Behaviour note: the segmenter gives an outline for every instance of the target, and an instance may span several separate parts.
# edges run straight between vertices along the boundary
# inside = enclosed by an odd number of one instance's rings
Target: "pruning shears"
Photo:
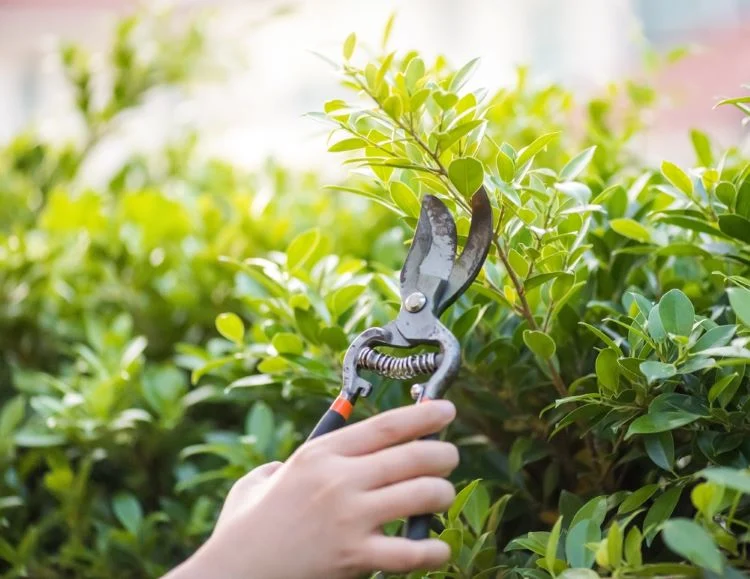
[[[486,192],[482,186],[471,198],[472,216],[468,237],[460,257],[456,258],[457,242],[456,224],[446,205],[434,195],[428,194],[423,197],[420,215],[413,240],[400,274],[401,307],[396,319],[383,326],[366,329],[349,346],[343,361],[343,383],[340,393],[309,436],[309,440],[345,426],[358,398],[369,396],[373,385],[358,374],[360,370],[368,370],[387,377],[405,380],[422,375],[431,375],[425,384],[413,384],[411,391],[412,398],[418,403],[442,397],[457,374],[461,363],[461,349],[457,338],[438,319],[471,284],[481,269],[489,251],[493,233],[492,209]],[[409,517],[403,534],[410,539],[428,538],[432,514]],[[375,346],[383,346],[408,349],[424,345],[437,346],[439,351],[399,357],[376,351]],[[437,439],[437,433],[425,438]]]

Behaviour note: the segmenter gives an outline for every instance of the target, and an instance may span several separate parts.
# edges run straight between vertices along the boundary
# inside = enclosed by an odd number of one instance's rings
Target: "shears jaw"
[[[460,257],[456,260],[456,226],[451,214],[443,202],[433,195],[424,195],[422,207],[412,244],[401,272],[401,293],[402,305],[407,312],[414,313],[414,307],[428,305],[437,318],[469,287],[480,271],[489,251],[493,235],[491,204],[484,188],[480,188],[472,197],[472,219],[466,243]]]
[[[493,238],[493,231],[492,208],[486,191],[483,186],[471,198],[472,216],[469,232],[465,246],[459,258],[455,261],[448,277],[446,286],[436,305],[436,315],[440,316],[470,286],[479,274],[489,252]]]
[[[472,197],[472,219],[466,243],[460,257],[456,259],[457,236],[455,223],[445,204],[433,195],[425,195],[414,238],[401,271],[401,307],[397,318],[382,328],[370,328],[355,338],[345,356],[342,393],[352,399],[369,394],[372,386],[357,373],[362,368],[393,377],[410,378],[422,374],[432,374],[424,388],[425,396],[439,397],[457,372],[460,364],[460,346],[455,337],[439,320],[440,315],[469,287],[480,271],[488,253],[493,235],[491,206],[486,192],[482,186]],[[428,359],[425,354],[400,358],[374,352],[374,346],[387,346],[401,348],[412,348],[425,345],[438,346],[441,352]]]

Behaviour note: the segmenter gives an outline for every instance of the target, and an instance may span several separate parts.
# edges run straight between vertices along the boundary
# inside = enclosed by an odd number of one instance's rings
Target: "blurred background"
[[[214,14],[209,23],[215,62],[225,62],[228,73],[219,84],[213,80],[198,84],[187,99],[183,94],[155,94],[135,125],[100,150],[91,177],[106,175],[133,146],[146,151],[189,124],[200,129],[202,151],[250,168],[271,156],[286,164],[334,169],[340,160],[326,153],[323,128],[304,116],[341,91],[328,64],[313,55],[313,51],[339,58],[341,42],[353,30],[362,41],[376,46],[390,13],[398,13],[391,40],[392,49],[418,48],[427,55],[447,54],[455,66],[479,55],[482,63],[472,83],[493,89],[512,82],[517,65],[529,65],[533,80],[559,82],[583,95],[604,90],[608,82],[627,76],[636,78],[648,73],[665,101],[650,118],[651,129],[642,145],[645,154],[679,160],[690,153],[686,130],[697,125],[726,145],[736,144],[742,130],[739,111],[729,107],[712,110],[717,99],[738,94],[750,61],[750,0],[547,0],[503,1],[471,0],[429,0],[362,2],[327,0],[294,3],[283,0],[187,0],[175,3],[177,15],[208,7]],[[0,141],[6,141],[30,123],[48,138],[69,138],[76,133],[76,122],[54,50],[59,40],[75,40],[95,50],[106,48],[115,18],[139,6],[131,0],[0,0]],[[679,47],[689,53],[670,67],[649,73],[646,52],[666,53]]]

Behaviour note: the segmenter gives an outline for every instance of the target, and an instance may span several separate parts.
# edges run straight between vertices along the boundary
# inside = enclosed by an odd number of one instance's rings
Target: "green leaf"
[[[740,185],[738,179],[738,191],[735,202],[735,212],[737,216],[740,216],[745,219],[750,219],[750,171],[744,170],[747,174]],[[719,216],[720,228],[721,226],[721,216]],[[747,232],[744,233],[747,237]]]
[[[451,549],[451,558],[455,560],[459,555],[461,551],[461,547],[463,546],[463,534],[461,529],[453,528],[447,528],[439,536],[440,540],[444,541]]]
[[[451,329],[453,333],[459,341],[467,334],[474,329],[481,319],[483,313],[479,305],[475,305],[465,311],[461,315],[452,326]]]
[[[397,181],[393,181],[390,185],[390,195],[395,204],[408,216],[418,218],[420,213],[420,204],[416,194],[406,185]]]
[[[462,511],[466,503],[475,491],[481,480],[473,480],[462,489],[457,495],[448,511],[448,519],[453,523],[458,520],[458,518]]]
[[[568,531],[565,542],[565,550],[566,558],[572,567],[585,568],[589,568],[593,565],[595,554],[592,550],[586,547],[587,544],[598,542],[601,538],[601,532],[598,524],[590,519],[586,519],[578,522]]]
[[[120,523],[133,535],[137,535],[141,527],[143,520],[143,512],[140,504],[136,497],[130,493],[120,492],[115,495],[112,504],[113,512]]]
[[[674,510],[680,497],[682,490],[680,487],[673,487],[666,491],[656,499],[648,511],[644,520],[643,528],[648,546],[658,532],[661,523],[670,517]]]
[[[624,550],[626,562],[633,567],[638,567],[642,565],[642,556],[641,552],[642,536],[640,530],[635,526],[630,529],[626,537]]]
[[[416,112],[423,106],[427,99],[430,95],[432,91],[427,88],[423,88],[412,95],[409,101],[410,112]]]
[[[649,312],[647,322],[647,330],[652,339],[657,342],[662,342],[667,339],[667,335],[661,321],[658,304],[653,306]]]
[[[727,467],[712,467],[700,471],[698,474],[710,481],[714,482],[723,486],[746,494],[750,494],[750,471],[735,469]]]
[[[455,94],[441,91],[437,91],[432,93],[433,98],[436,103],[442,109],[447,111],[453,107],[458,101],[458,96]]]
[[[534,330],[524,330],[523,335],[524,342],[535,355],[545,360],[551,358],[555,353],[556,349],[556,345],[552,338],[543,332]]]
[[[546,546],[550,533],[546,532],[530,532],[525,536],[517,537],[508,543],[504,550],[507,551],[522,549],[528,550],[542,557],[546,556]]]
[[[364,148],[368,146],[367,142],[360,138],[355,137],[344,139],[330,146],[328,149],[329,152],[342,152],[356,150]]]
[[[581,325],[585,327],[599,338],[608,345],[608,347],[615,351],[619,357],[623,355],[622,351],[612,339],[612,338],[603,332],[599,329],[585,322],[577,322]]]
[[[713,403],[716,400],[721,397],[724,392],[732,385],[735,390],[739,383],[739,376],[736,372],[721,378],[710,388],[708,395],[709,403]],[[736,385],[732,383],[736,381]]]
[[[254,374],[240,378],[232,382],[227,386],[227,390],[238,387],[252,387],[269,385],[278,383],[280,378],[265,374]]]
[[[712,538],[703,527],[691,520],[683,518],[675,518],[664,523],[662,535],[665,543],[675,553],[684,557],[694,564],[717,573],[721,573],[723,566],[723,560],[720,552]]]
[[[671,432],[662,432],[662,433],[647,435],[644,436],[644,442],[647,453],[650,459],[659,467],[666,470],[671,471],[674,463],[674,440]]]
[[[695,486],[691,492],[691,500],[696,509],[708,519],[706,520],[712,520],[721,505],[724,494],[724,486],[711,482],[705,482]]]
[[[601,496],[592,498],[577,511],[571,523],[571,528],[572,528],[581,521],[589,519],[596,524],[597,528],[601,527],[606,515],[608,508],[606,497]]]
[[[396,120],[400,119],[403,112],[403,104],[402,100],[400,96],[396,94],[388,96],[383,102],[382,105],[382,109],[392,118]]]
[[[233,342],[238,346],[242,346],[245,331],[243,321],[235,314],[230,312],[219,314],[216,319],[215,324],[218,331],[222,336]]]
[[[486,121],[482,119],[475,119],[459,125],[453,128],[438,138],[441,151],[445,151],[462,138],[478,127],[484,124]]]
[[[602,387],[611,392],[615,393],[618,391],[620,370],[619,372],[618,356],[617,352],[610,348],[605,348],[598,353],[595,364],[597,380]]]
[[[269,406],[263,401],[258,401],[253,406],[247,417],[245,427],[246,433],[255,438],[255,445],[261,453],[265,454],[268,452],[273,441],[274,429],[274,418],[273,413]]]
[[[728,207],[733,208],[737,194],[735,186],[731,182],[725,181],[720,181],[715,188],[715,194],[718,199]]]
[[[731,240],[732,238],[728,235],[712,225],[703,218],[699,218],[686,216],[668,216],[658,217],[659,222],[680,227],[689,230],[708,234],[717,237]]]
[[[722,232],[729,236],[746,244],[750,243],[750,220],[740,215],[732,214],[725,214],[719,216],[718,220],[719,228]]]
[[[318,344],[320,331],[320,324],[314,313],[308,310],[298,308],[294,308],[294,312],[295,322],[302,336],[313,344]]]
[[[735,104],[750,103],[750,96],[745,96],[741,97],[734,97],[723,99],[716,103],[715,108],[722,105],[731,104]]]
[[[648,384],[652,384],[657,381],[667,379],[677,374],[677,368],[672,364],[668,364],[656,361],[644,361],[639,365],[640,371],[647,377]]]
[[[482,164],[477,159],[470,157],[466,157],[453,160],[448,169],[449,178],[461,194],[468,197],[474,194],[482,184],[484,176]]]
[[[23,396],[19,395],[5,403],[0,414],[0,442],[11,437],[16,428],[20,425],[23,420],[25,412],[25,400]]]
[[[750,327],[750,290],[743,287],[731,287],[726,290],[730,304],[738,320],[742,322],[745,326]]]
[[[512,248],[508,253],[508,259],[512,268],[519,278],[525,278],[528,274],[530,267],[525,259],[516,249]]]
[[[120,359],[120,366],[127,371],[129,371],[135,362],[140,359],[148,344],[148,340],[143,336],[137,336],[127,344]]]
[[[618,218],[610,221],[610,225],[613,230],[624,237],[640,242],[646,243],[651,240],[651,234],[645,227],[633,219],[625,218]]]
[[[573,180],[581,173],[585,170],[593,158],[597,146],[593,146],[586,149],[577,155],[566,164],[560,172],[559,177],[561,181],[569,181]]]
[[[649,434],[668,431],[684,426],[698,420],[701,416],[681,411],[666,411],[646,414],[639,417],[631,423],[626,435],[626,440],[635,434]]]
[[[67,438],[64,434],[56,432],[39,432],[29,429],[23,429],[15,433],[14,440],[15,444],[22,447],[35,448],[44,448],[58,446],[66,442]]]
[[[24,506],[24,502],[22,498],[17,496],[6,496],[4,497],[0,497],[0,511],[12,508]]]
[[[705,369],[715,367],[717,362],[712,358],[701,356],[694,356],[679,367],[678,372],[681,374],[688,374],[698,372]]]
[[[694,308],[689,298],[683,293],[677,289],[673,289],[664,294],[658,303],[659,313],[663,328],[667,333],[682,336],[689,336],[694,322],[695,313]]]
[[[566,273],[561,271],[556,272],[544,273],[535,275],[527,279],[524,284],[524,289],[528,292],[535,288],[540,286],[549,281],[556,279],[561,276],[566,275]]]
[[[362,285],[348,285],[335,290],[330,299],[331,306],[330,308],[334,317],[339,317],[353,306],[364,292],[366,290],[366,286]]]
[[[683,256],[695,256],[707,259],[711,258],[712,254],[701,247],[688,243],[676,243],[670,240],[670,244],[660,248],[654,252],[654,255],[660,257]]]
[[[475,488],[474,492],[470,494],[462,510],[462,515],[466,520],[471,528],[477,536],[481,533],[484,523],[490,512],[490,499],[488,491],[480,484]]]
[[[474,58],[461,67],[452,77],[449,89],[452,92],[459,92],[468,79],[473,73],[481,60],[478,58]]]
[[[353,54],[356,44],[356,33],[351,33],[346,39],[343,46],[343,56],[346,61],[350,60]]]
[[[712,167],[714,163],[710,142],[706,134],[700,131],[693,129],[690,133],[691,140],[699,162],[705,167]]]
[[[412,92],[416,87],[417,83],[425,76],[425,68],[424,61],[419,57],[413,57],[408,63],[404,75],[407,87]]]
[[[611,525],[607,537],[607,545],[609,565],[613,568],[618,568],[621,564],[622,560],[623,538],[623,533],[616,519]]]
[[[550,132],[542,135],[538,137],[527,146],[521,149],[518,153],[515,163],[517,167],[522,167],[537,154],[546,148],[547,145],[559,135],[559,132]]]
[[[661,166],[661,172],[670,183],[685,194],[692,198],[693,192],[693,185],[688,175],[680,168],[676,165],[668,161],[664,161]]]
[[[381,39],[381,43],[380,45],[382,50],[386,50],[385,49],[389,41],[396,15],[394,11],[389,17],[384,28]]]
[[[555,563],[561,530],[562,521],[562,517],[559,516],[549,536],[546,546],[545,560],[547,564],[547,569],[553,569]]]
[[[320,242],[320,229],[314,228],[299,234],[292,240],[288,247],[286,252],[287,258],[287,270],[293,271],[304,264],[313,254],[317,248]]]
[[[506,154],[503,150],[498,150],[498,153],[496,163],[499,175],[503,181],[508,183],[512,182],[515,174],[515,164],[512,158]]]
[[[722,325],[709,329],[695,344],[692,349],[693,352],[698,352],[715,347],[723,347],[729,343],[736,332],[737,326],[733,325]]]
[[[304,349],[304,343],[300,337],[295,333],[283,332],[278,332],[272,337],[271,344],[280,355],[289,354],[299,355],[303,353]]]
[[[638,489],[628,496],[620,505],[618,509],[618,514],[626,514],[636,510],[648,500],[659,488],[657,484],[648,484]]]

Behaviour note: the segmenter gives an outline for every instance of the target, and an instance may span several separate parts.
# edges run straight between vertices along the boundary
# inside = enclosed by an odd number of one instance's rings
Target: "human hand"
[[[458,465],[458,452],[454,445],[436,440],[414,440],[444,428],[455,416],[455,407],[449,401],[436,401],[392,410],[312,440],[300,447],[285,464],[273,463],[254,470],[237,482],[228,496],[214,532],[201,549],[168,579],[199,577],[273,579],[344,579],[377,569],[389,572],[407,572],[417,569],[437,569],[450,558],[450,548],[444,542],[434,539],[414,541],[405,538],[384,536],[381,530],[383,524],[396,519],[424,513],[443,512],[452,504],[455,494],[453,486],[444,478]]]

